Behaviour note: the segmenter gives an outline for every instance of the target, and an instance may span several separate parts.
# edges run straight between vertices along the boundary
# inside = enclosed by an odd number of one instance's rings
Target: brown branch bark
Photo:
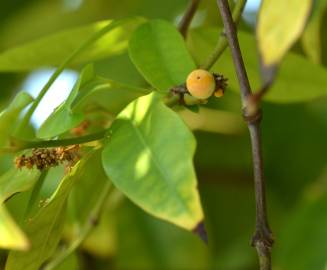
[[[259,260],[260,270],[271,270],[271,249],[273,242],[271,231],[268,223],[266,205],[265,185],[263,164],[262,151],[261,136],[260,132],[261,110],[249,111],[248,104],[252,96],[252,93],[241,52],[237,36],[236,27],[232,18],[231,12],[227,0],[217,0],[218,7],[223,21],[226,35],[232,54],[234,64],[239,82],[241,95],[244,119],[247,121],[251,140],[255,188],[256,210],[256,228],[255,233],[252,239],[252,245],[256,248]]]
[[[186,38],[187,32],[187,31],[192,20],[199,4],[200,0],[191,0],[189,5],[179,24],[178,29],[185,39]]]

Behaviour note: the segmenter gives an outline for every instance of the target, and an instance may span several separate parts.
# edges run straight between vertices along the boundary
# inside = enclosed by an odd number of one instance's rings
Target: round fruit
[[[216,85],[215,79],[213,75],[209,72],[205,70],[199,69],[192,71],[188,76],[186,82],[186,86],[191,95],[199,99],[206,99],[210,97],[213,93],[215,91]]]

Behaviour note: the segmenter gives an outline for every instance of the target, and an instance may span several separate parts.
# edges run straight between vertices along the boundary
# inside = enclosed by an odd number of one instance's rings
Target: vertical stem
[[[191,0],[189,6],[188,6],[186,11],[179,24],[178,28],[180,32],[183,36],[185,38],[187,34],[187,31],[192,20],[199,4],[200,0]]]
[[[252,94],[240,48],[237,36],[236,28],[227,0],[217,0],[218,7],[223,21],[226,35],[232,54],[234,64],[239,82],[244,117],[248,124],[250,135],[252,150],[254,176],[256,207],[256,230],[252,240],[252,245],[256,248],[259,260],[260,270],[271,270],[271,249],[273,241],[267,218],[265,187],[264,174],[262,153],[261,136],[260,132],[261,112],[257,110],[254,115],[249,113],[247,106],[248,101]]]
[[[222,32],[219,37],[218,41],[212,53],[207,61],[202,66],[202,68],[208,70],[212,68],[212,67],[225,50],[228,44],[225,33],[223,32]],[[246,0],[238,0],[238,1],[235,6],[232,13],[233,21],[237,24],[239,21],[244,8],[246,3]]]

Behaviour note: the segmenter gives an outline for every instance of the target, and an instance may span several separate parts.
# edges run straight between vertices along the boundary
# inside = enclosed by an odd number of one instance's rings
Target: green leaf
[[[139,98],[127,106],[118,116],[112,127],[110,138],[104,149],[102,157],[104,169],[108,176],[117,187],[134,202],[152,215],[168,221],[189,230],[194,229],[198,223],[202,220],[203,216],[197,188],[196,178],[192,162],[195,149],[195,142],[194,138],[181,119],[172,111],[160,102],[153,93]]]
[[[0,146],[4,146],[6,143],[8,139],[9,135],[11,135],[14,130],[15,125],[17,122],[19,115],[24,108],[33,101],[33,99],[30,95],[25,92],[19,92],[11,103],[5,110],[0,113]]]
[[[154,20],[140,26],[132,36],[129,45],[129,54],[133,63],[148,82],[157,89],[163,92],[167,92],[173,86],[181,84],[185,81],[188,74],[196,67],[192,59],[187,50],[182,37],[175,27],[171,24],[165,21],[159,20]]]
[[[122,53],[127,47],[129,38],[134,29],[145,20],[141,18],[129,18],[119,21],[104,21],[91,24],[87,26],[74,28],[50,35],[14,48],[8,50],[0,54],[0,72],[9,71],[13,72],[31,70],[41,66],[57,66],[82,44],[86,40],[91,36],[100,31],[110,23],[113,27],[99,39],[91,45],[70,64],[75,65],[94,60],[104,58]]]
[[[304,32],[303,33],[301,41],[302,41],[303,48],[309,57],[314,63],[318,64],[322,62],[321,33],[323,27],[322,22],[323,24],[323,17],[327,7],[327,0],[317,0],[314,4],[313,13]]]
[[[31,249],[27,252],[12,251],[9,254],[6,265],[6,270],[38,270],[43,263],[54,253],[61,236],[64,223],[67,198],[76,180],[78,180],[81,175],[84,171],[84,166],[87,161],[87,157],[77,163],[62,180],[59,186],[45,205],[32,217],[28,219],[24,225],[24,229],[31,242]]]
[[[321,66],[315,65],[310,61],[303,57],[294,53],[288,53],[281,65],[275,82],[264,98],[265,100],[278,103],[303,102],[327,95],[327,70]],[[198,28],[200,29],[191,30],[188,36],[188,45],[197,62],[201,62],[208,57],[216,44],[219,33],[219,29],[211,28]],[[245,64],[251,85],[253,90],[258,89],[261,85],[258,72],[258,60],[255,43],[255,38],[251,35],[240,30],[238,34]],[[228,78],[229,88],[235,91],[239,90],[238,82],[230,53],[227,49],[212,68],[213,72],[221,73]]]
[[[311,10],[312,0],[293,0],[287,1],[287,7],[284,0],[263,0],[259,13],[257,28],[257,37],[259,50],[265,65],[272,65],[280,62],[282,58],[301,34]]]
[[[126,105],[135,99],[150,92],[149,90],[125,84],[111,80],[99,77],[95,77],[97,78],[91,81],[83,87],[82,86],[79,94],[76,98],[73,105],[73,111],[81,111],[85,108],[92,105],[96,105],[102,107],[111,113],[115,115],[119,113]]]
[[[40,172],[36,169],[31,169],[21,168],[23,169],[12,168],[3,175],[0,178],[0,203],[4,202],[5,201],[12,196],[17,193],[23,192],[28,190],[33,187],[33,186],[37,180],[40,175]],[[1,231],[0,234],[1,236]]]
[[[78,94],[79,89],[85,84],[92,80],[94,77],[94,71],[92,65],[87,65],[82,71],[78,79],[70,93],[67,99],[55,109],[53,113],[49,116],[41,126],[37,132],[37,138],[50,138],[63,133],[78,125],[79,123],[83,121],[84,117],[82,113],[73,112],[71,108],[73,102]]]
[[[19,228],[9,214],[4,205],[0,204],[0,236],[1,234],[0,241],[0,248],[12,249],[25,250],[29,247],[29,243],[28,240],[24,234]]]

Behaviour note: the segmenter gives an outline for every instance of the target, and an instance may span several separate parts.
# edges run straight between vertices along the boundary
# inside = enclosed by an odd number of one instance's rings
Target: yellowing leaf
[[[272,65],[278,63],[300,35],[303,30],[312,5],[312,0],[291,0],[287,1],[283,0],[263,0],[259,14],[257,29],[257,37],[259,50],[265,65]]]
[[[0,240],[0,248],[13,249],[21,250],[25,250],[29,247],[29,243],[28,240],[24,234],[19,228],[9,214],[5,207],[1,204],[0,205],[0,235],[1,233]]]

